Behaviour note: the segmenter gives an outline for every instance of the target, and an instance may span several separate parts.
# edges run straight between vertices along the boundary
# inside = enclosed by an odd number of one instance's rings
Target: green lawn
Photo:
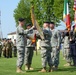
[[[47,75],[76,75],[76,68],[74,67],[65,67],[63,66],[66,62],[63,60],[62,55],[61,53],[60,58],[60,63],[58,71],[53,72],[41,73],[37,72],[41,69],[42,65],[41,67],[41,57],[39,52],[37,56],[35,55],[37,54],[34,54],[32,66],[34,69],[33,71],[27,71],[27,72],[22,74],[16,73],[16,59],[18,59],[13,57],[13,58],[6,59],[8,58],[1,57],[0,60],[0,75],[44,75],[42,74]],[[23,71],[24,69],[24,64],[23,66]]]

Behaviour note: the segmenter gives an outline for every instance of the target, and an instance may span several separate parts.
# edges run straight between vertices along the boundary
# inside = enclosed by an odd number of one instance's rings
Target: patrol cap
[[[49,23],[54,25],[54,22],[51,22]]]
[[[19,21],[21,22],[25,20],[24,18],[23,18],[19,18],[18,22]]]
[[[42,23],[46,23],[50,24],[50,22],[49,21],[45,21]]]
[[[29,22],[27,25],[26,23],[26,28],[28,26],[32,26],[31,22],[30,24]]]

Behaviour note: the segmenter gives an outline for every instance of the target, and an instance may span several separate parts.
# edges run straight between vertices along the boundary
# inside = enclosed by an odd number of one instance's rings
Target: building
[[[12,32],[8,34],[7,38],[12,40],[13,42],[15,38],[16,40],[16,32]]]

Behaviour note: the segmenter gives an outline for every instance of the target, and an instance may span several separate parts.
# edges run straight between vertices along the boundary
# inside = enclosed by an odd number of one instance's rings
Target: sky
[[[0,0],[0,4],[1,18],[1,28],[3,35],[4,38],[7,38],[7,34],[12,32],[16,31],[16,24],[13,16],[14,12],[13,12],[15,8],[16,8],[20,0]]]
[[[17,8],[17,6],[20,0],[0,0],[0,4],[1,18],[1,28],[3,36],[3,38],[7,38],[7,34],[12,32],[16,31],[16,24],[13,16],[15,8]],[[65,26],[63,22],[61,22],[61,26],[57,27],[57,29],[65,29]]]

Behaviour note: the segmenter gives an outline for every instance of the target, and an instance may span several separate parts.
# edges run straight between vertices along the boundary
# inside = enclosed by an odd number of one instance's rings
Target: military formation
[[[75,66],[76,66],[76,35],[75,26],[73,26],[71,31],[68,31],[67,28],[63,34],[62,42],[63,46],[62,53],[63,51],[63,56],[67,63],[63,66],[72,66],[70,65]],[[73,61],[73,65],[72,63]]]
[[[60,51],[62,45],[62,50],[63,56],[65,59],[67,63],[63,65],[66,66],[76,66],[76,59],[75,61],[76,57],[76,31],[75,33],[74,28],[72,31],[68,31],[66,28],[66,30],[62,32],[58,30],[55,29],[55,25],[54,22],[47,22],[47,21],[43,23],[42,27],[43,39],[41,36],[39,32],[36,28],[36,26],[32,26],[32,24],[30,24],[30,23],[26,25],[26,28],[28,29],[24,30],[23,27],[25,23],[25,19],[21,18],[19,20],[19,26],[18,24],[16,35],[17,33],[17,37],[16,41],[17,39],[16,45],[17,43],[16,47],[17,45],[17,54],[18,52],[17,59],[17,73],[23,73],[22,69],[23,63],[25,66],[25,70],[31,70],[35,69],[31,67],[32,61],[33,56],[36,45],[37,38],[38,39],[42,40],[40,42],[41,55],[42,65],[42,69],[38,72],[47,72],[47,62],[49,67],[48,73],[49,72],[56,71],[58,69],[59,63]],[[73,61],[73,65],[72,63]]]
[[[1,40],[0,43],[0,57],[3,56],[6,58],[12,58],[12,56],[17,57],[17,48],[14,41],[13,43],[11,39],[7,39],[5,38]],[[16,39],[15,38],[15,40],[16,40]]]
[[[16,38],[13,43],[11,40],[12,39],[2,39],[0,43],[0,56],[1,58],[2,53],[5,58],[12,58],[12,56],[17,57],[17,64],[16,68],[17,66],[16,72],[19,73],[24,73],[22,69],[23,63],[25,67],[25,71],[29,70],[33,70],[35,69],[31,67],[32,63],[32,59],[34,54],[34,50],[36,49],[36,43],[39,38],[40,42],[40,46],[41,58],[42,69],[38,72],[52,72],[57,70],[59,65],[60,59],[59,61],[60,54],[60,50],[62,50],[62,52],[64,59],[66,62],[67,63],[63,65],[66,66],[76,66],[76,32],[74,30],[75,26],[73,26],[73,30],[69,31],[68,30],[68,29],[63,30],[65,31],[60,31],[55,28],[55,26],[54,22],[49,22],[45,21],[42,26],[41,30],[43,35],[43,38],[42,38],[40,33],[39,30],[37,30],[36,26],[32,26],[32,24],[30,23],[26,24],[26,28],[25,31],[23,27],[25,24],[25,19],[23,18],[19,18],[18,23],[19,21],[19,25],[17,27],[16,34]],[[47,62],[48,64],[49,69],[47,71]]]

